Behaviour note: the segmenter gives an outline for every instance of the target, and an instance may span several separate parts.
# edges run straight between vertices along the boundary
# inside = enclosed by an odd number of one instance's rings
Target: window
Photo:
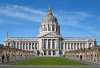
[[[53,32],[55,28],[53,24],[52,29]]]
[[[55,51],[53,51],[53,55],[55,55]]]
[[[48,49],[50,49],[50,43],[51,43],[49,39],[48,41]]]
[[[48,31],[51,31],[50,24],[48,24]]]
[[[44,49],[46,49],[46,41],[48,40],[44,40]]]
[[[44,51],[44,55],[46,55],[46,51]]]

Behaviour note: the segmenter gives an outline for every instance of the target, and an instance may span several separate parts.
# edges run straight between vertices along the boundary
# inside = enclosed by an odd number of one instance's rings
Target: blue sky
[[[9,37],[37,37],[37,36],[39,33],[40,24],[42,23],[43,18],[47,13],[49,5],[50,3],[52,8],[53,13],[57,18],[59,23],[61,26],[61,33],[63,37],[92,37],[94,36],[97,40],[98,44],[100,44],[99,39],[100,41],[100,0],[0,0],[0,43],[3,43],[4,38],[6,38],[6,33],[9,32]]]

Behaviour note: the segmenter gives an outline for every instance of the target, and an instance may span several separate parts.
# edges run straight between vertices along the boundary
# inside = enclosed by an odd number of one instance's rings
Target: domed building
[[[35,37],[9,37],[4,40],[4,46],[10,46],[11,48],[15,48],[31,51],[35,51],[36,53],[36,55],[47,56],[51,57],[64,55],[65,53],[65,51],[75,50],[83,48],[88,48],[96,45],[96,40],[95,38],[91,38],[83,37],[85,38],[81,37],[79,38],[75,37],[77,38],[69,37],[64,37],[66,38],[62,37],[62,35],[60,33],[60,24],[59,24],[57,19],[53,14],[51,8],[50,6],[47,14],[45,17],[44,17],[40,27],[40,32],[38,36],[38,37],[33,38]]]

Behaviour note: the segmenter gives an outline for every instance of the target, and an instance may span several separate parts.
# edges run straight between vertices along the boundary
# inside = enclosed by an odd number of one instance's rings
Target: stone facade
[[[90,61],[96,62],[99,61],[100,63],[100,46],[92,46],[92,47],[81,49],[68,51],[65,52],[65,56],[68,58],[81,60]]]
[[[0,59],[2,59],[2,55],[4,55],[5,58],[4,61],[7,62],[7,56],[9,56],[9,62],[14,61],[26,59],[30,58],[34,56],[35,56],[35,52],[31,51],[27,51],[19,49],[13,48],[8,47],[10,46],[0,46]]]
[[[63,38],[61,34],[60,33],[60,24],[58,22],[57,18],[54,16],[52,12],[52,11],[50,6],[47,14],[44,18],[41,24],[40,28],[40,32],[38,36],[39,37],[33,38],[35,37],[11,37],[5,38],[4,42],[4,46],[9,46],[13,48],[16,48],[25,50],[29,51],[33,51],[37,53],[40,53],[40,55],[45,56],[57,56],[64,55],[65,53],[65,51],[76,50],[78,49],[91,47],[96,45],[96,39],[94,38],[84,38],[86,37],[80,38],[82,37],[78,38],[70,38],[66,37],[68,38]]]

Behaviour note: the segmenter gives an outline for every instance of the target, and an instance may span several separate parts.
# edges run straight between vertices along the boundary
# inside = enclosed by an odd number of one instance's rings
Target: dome
[[[53,33],[58,34],[60,34],[60,27],[58,23],[57,18],[54,16],[53,16],[51,8],[49,7],[48,13],[47,14],[43,19],[42,24],[41,22],[40,32],[41,36],[43,34]]]
[[[51,8],[49,6],[48,14],[44,17],[43,22],[44,23],[48,23],[53,22],[54,23],[58,23],[57,18],[54,16],[53,16]]]
[[[44,17],[43,22],[49,23],[50,22],[57,22],[57,20],[55,16],[51,15],[48,16],[48,15]]]

